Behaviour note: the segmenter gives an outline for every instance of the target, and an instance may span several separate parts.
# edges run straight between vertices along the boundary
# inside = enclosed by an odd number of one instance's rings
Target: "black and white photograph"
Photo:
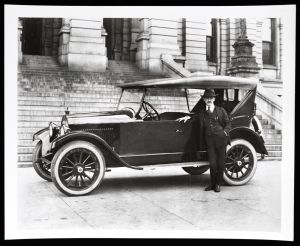
[[[294,241],[294,167],[296,5],[228,6],[81,6],[5,5],[5,175],[5,239],[82,238],[131,238],[258,239]]]

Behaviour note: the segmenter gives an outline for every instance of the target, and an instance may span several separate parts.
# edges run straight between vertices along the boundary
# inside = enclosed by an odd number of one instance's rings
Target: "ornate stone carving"
[[[260,70],[256,61],[256,57],[252,55],[252,47],[255,45],[249,41],[246,35],[246,19],[240,19],[240,34],[241,34],[237,40],[234,44],[233,47],[235,50],[235,54],[231,59],[230,69],[229,67],[227,70],[227,74],[232,76],[247,77],[255,77],[258,75],[258,71]]]

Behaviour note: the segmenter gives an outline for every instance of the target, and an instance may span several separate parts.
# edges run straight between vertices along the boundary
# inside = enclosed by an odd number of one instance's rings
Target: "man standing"
[[[210,185],[204,189],[206,191],[213,190],[216,192],[220,192],[220,185],[223,175],[225,162],[226,152],[226,147],[229,142],[230,144],[229,133],[231,126],[230,121],[228,116],[224,108],[220,107],[214,105],[216,95],[213,89],[206,89],[202,97],[205,103],[206,107],[205,109],[200,109],[199,113],[192,116],[192,119],[199,121],[200,133],[200,142],[204,140],[207,148],[208,158],[210,165]],[[184,116],[186,117],[179,118],[178,121],[183,121],[185,122],[191,118],[190,116]]]

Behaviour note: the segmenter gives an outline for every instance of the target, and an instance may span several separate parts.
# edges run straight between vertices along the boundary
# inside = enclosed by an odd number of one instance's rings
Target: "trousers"
[[[221,181],[222,181],[225,164],[226,151],[227,141],[227,137],[223,134],[220,134],[216,135],[212,135],[206,136],[206,142],[208,155],[208,159],[210,164],[210,173],[211,183],[212,185],[216,185],[216,184],[220,185]]]

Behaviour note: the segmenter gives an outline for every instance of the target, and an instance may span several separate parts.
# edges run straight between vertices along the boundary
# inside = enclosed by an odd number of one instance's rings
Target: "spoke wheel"
[[[59,190],[68,195],[85,195],[91,192],[100,185],[104,175],[105,167],[105,161],[103,156],[100,150],[94,145],[88,142],[82,141],[74,141],[65,145],[58,150],[53,159],[51,169],[52,179],[55,185]]]
[[[257,166],[257,159],[256,152],[254,148],[248,141],[240,139],[236,139],[231,142],[231,146],[227,146],[225,166],[223,178],[226,183],[230,185],[241,185],[245,184],[251,180],[256,170]]]
[[[46,161],[42,159],[41,160],[42,154],[42,141],[39,141],[35,147],[33,151],[32,157],[32,161],[34,169],[38,175],[42,178],[47,181],[52,181],[51,174],[51,163],[50,161]]]
[[[209,166],[198,166],[194,167],[192,166],[190,167],[182,167],[183,170],[188,173],[192,175],[200,175],[207,171],[209,168]]]

